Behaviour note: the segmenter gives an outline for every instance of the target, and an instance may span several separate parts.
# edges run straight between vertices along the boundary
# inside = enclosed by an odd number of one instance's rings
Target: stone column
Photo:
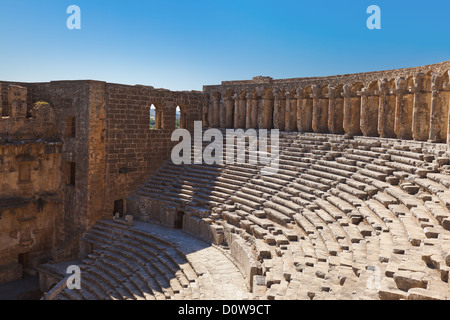
[[[240,102],[239,95],[237,94],[235,94],[232,98],[234,102],[234,114],[233,121],[234,127],[232,128],[236,129],[239,128],[239,124],[238,124],[240,113],[239,106]]]
[[[251,116],[252,114],[253,98],[253,94],[251,93],[247,93],[246,96],[246,109],[245,124],[245,128],[248,129],[252,128],[252,120]]]
[[[400,77],[396,79],[396,89],[391,91],[391,94],[395,94],[396,96],[395,121],[394,126],[394,132],[397,138],[404,140],[408,140],[412,139],[412,120],[413,106],[414,96],[408,92],[406,85],[407,85],[405,78]]]
[[[232,96],[227,96],[229,97],[225,97],[225,104],[224,102],[225,108],[225,128],[234,128],[233,124],[234,116],[234,102]]]
[[[213,96],[213,102],[212,119],[212,123],[211,127],[215,128],[219,128],[221,125],[221,102],[220,95],[216,94],[214,95]]]
[[[273,88],[274,102],[274,107],[273,120],[274,128],[284,132],[285,129],[285,112],[286,106],[285,101],[281,96],[279,89],[275,88],[274,90]]]
[[[313,100],[310,96],[303,93],[303,88],[297,90],[297,99],[298,103],[297,114],[297,124],[299,132],[312,132],[312,126],[313,104]]]
[[[220,106],[219,110],[220,116],[220,128],[226,128],[226,108],[225,101],[222,97],[222,99],[220,99]]]
[[[414,87],[409,90],[414,93],[413,116],[413,123],[412,127],[413,139],[419,141],[427,141],[429,137],[430,127],[430,118],[431,92],[431,88],[426,88],[428,87],[425,81],[425,73],[417,73],[414,77]]]
[[[239,95],[235,95],[235,110],[234,127],[235,129],[239,128],[243,129],[246,128],[246,108],[247,104],[245,91]]]
[[[342,97],[338,92],[336,88],[329,85],[328,88],[328,92],[327,96],[329,101],[328,108],[328,132],[336,134],[343,134],[343,111],[344,101]]]
[[[296,114],[297,116],[297,102],[294,96],[295,95],[290,92],[286,92],[285,95],[286,99],[285,120],[285,130],[288,131],[297,131]]]
[[[449,87],[445,86],[444,88],[443,78],[441,75],[433,73],[432,78],[432,82],[431,86],[432,92],[431,108],[430,121],[430,130],[429,141],[436,143],[446,143],[447,141],[448,120],[449,106],[449,92],[445,90]]]
[[[343,124],[344,132],[352,136],[361,134],[360,125],[361,102],[361,98],[353,94],[352,90],[352,86],[348,84],[343,86],[344,92],[341,94],[344,98],[344,109]]]
[[[447,117],[447,144],[450,144],[450,103],[449,104],[449,113]],[[449,82],[443,84],[443,89],[445,90],[447,98],[450,102],[450,80],[449,81]],[[448,71],[448,75],[447,79],[450,79],[450,75],[450,71]]]
[[[379,101],[380,103],[379,108],[378,127],[378,131],[381,138],[394,138],[395,136],[394,128],[395,118],[395,114],[396,96],[389,93],[391,93],[388,87],[388,81],[385,79],[379,81]]]
[[[319,133],[328,133],[328,100],[321,96],[321,88],[315,84],[312,88],[313,94],[312,92],[311,98],[313,98],[313,107],[312,124],[312,128],[314,132]]]
[[[379,98],[374,91],[368,90],[370,89],[366,87],[357,93],[361,98],[361,104],[360,127],[362,132],[364,136],[378,136],[378,116],[379,102]]]
[[[257,91],[256,93],[253,100],[252,106],[252,110],[250,116],[251,124],[251,128],[256,129],[258,129],[259,119],[259,111],[261,107],[261,96],[260,96]]]
[[[274,100],[271,96],[266,93],[264,95],[263,93],[262,103],[261,118],[261,122],[259,127],[263,129],[272,129],[273,125],[273,118]]]

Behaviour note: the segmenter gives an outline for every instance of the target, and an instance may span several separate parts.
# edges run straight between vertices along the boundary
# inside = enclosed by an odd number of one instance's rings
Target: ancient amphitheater
[[[450,265],[450,102],[449,62],[415,68],[326,77],[276,80],[259,76],[252,80],[227,82],[214,86],[205,86],[203,92],[174,92],[142,86],[128,86],[92,81],[55,82],[40,84],[2,82],[3,110],[0,151],[2,186],[0,193],[0,265],[3,282],[20,278],[24,272],[38,273],[45,299],[145,299],[149,300],[200,299],[274,300],[381,299],[450,299],[449,275]],[[195,121],[202,121],[204,130],[217,127],[225,136],[226,129],[279,129],[279,169],[275,175],[261,175],[262,164],[174,164],[170,158],[177,105],[181,111],[181,127],[193,133]],[[67,289],[65,266],[77,263],[82,271],[82,290]],[[152,104],[156,110],[155,129],[149,129],[149,111]],[[193,134],[193,143],[206,147],[210,144]],[[244,154],[236,153],[236,157],[250,156],[250,144],[247,140]],[[121,218],[111,219],[116,211]]]

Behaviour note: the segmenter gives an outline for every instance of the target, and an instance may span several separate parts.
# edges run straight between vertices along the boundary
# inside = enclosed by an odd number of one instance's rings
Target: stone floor
[[[33,276],[25,275],[23,279],[0,285],[0,300],[39,300],[41,296],[41,293],[39,289],[39,279],[37,276]]]

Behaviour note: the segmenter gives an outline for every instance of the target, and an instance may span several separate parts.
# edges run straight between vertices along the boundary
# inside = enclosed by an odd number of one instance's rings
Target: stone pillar
[[[385,79],[379,81],[379,101],[380,103],[379,108],[378,127],[378,131],[381,138],[394,138],[395,136],[394,128],[395,120],[395,114],[396,96],[389,93],[391,93],[388,87],[388,81]]]
[[[263,96],[262,100],[261,121],[259,128],[266,129],[272,129],[273,125],[273,116],[274,104],[274,100],[271,96],[266,93]]]
[[[431,108],[430,121],[430,130],[429,141],[436,143],[446,143],[447,141],[448,120],[449,106],[449,93],[446,89],[449,87],[445,86],[444,88],[443,78],[441,75],[433,73],[432,78],[432,82],[431,86],[432,92]]]
[[[274,128],[284,132],[285,129],[285,114],[286,106],[284,98],[280,95],[279,89],[275,88],[273,91],[274,99],[274,107],[273,120]]]
[[[225,108],[225,128],[234,128],[233,124],[234,116],[234,102],[232,96],[227,96],[229,97],[225,97],[225,104],[224,102]]]
[[[236,129],[240,128],[242,129],[246,128],[246,108],[247,104],[245,91],[239,95],[236,94],[234,97],[235,101],[235,107],[234,124],[234,128]]]
[[[212,99],[213,104],[212,111],[212,123],[211,127],[215,128],[219,128],[221,125],[221,102],[220,95],[216,94],[214,95],[213,96],[213,101]]]
[[[303,89],[297,89],[297,99],[298,103],[297,114],[297,124],[299,132],[312,132],[312,126],[313,104],[313,100],[310,96],[303,93]]]
[[[247,93],[246,96],[246,109],[245,124],[245,128],[248,129],[252,128],[252,120],[251,116],[252,114],[253,98],[253,94],[251,93]]]
[[[364,136],[378,136],[378,116],[379,102],[379,98],[374,91],[368,90],[370,89],[366,87],[357,93],[361,98],[361,104],[360,127],[362,132]]]
[[[417,73],[414,77],[414,87],[409,90],[414,93],[413,116],[413,122],[412,127],[413,139],[419,141],[427,141],[429,137],[430,127],[430,118],[431,96],[431,88],[427,85],[424,73]]]
[[[348,84],[343,86],[344,92],[341,94],[344,98],[344,109],[343,124],[344,132],[352,136],[361,134],[360,125],[360,120],[361,98],[353,94],[352,90],[352,86]]]
[[[448,71],[448,76],[447,78],[449,82],[443,84],[443,89],[445,90],[447,97],[448,100],[450,101],[450,71]],[[449,104],[449,113],[447,119],[447,144],[450,144],[450,103]]]
[[[239,128],[239,124],[238,124],[240,113],[239,106],[240,102],[239,95],[237,94],[235,94],[232,98],[234,102],[234,115],[233,119],[234,129],[238,129]]]
[[[27,88],[15,85],[10,85],[8,88],[8,103],[10,107],[10,116],[17,118],[25,118],[27,111]]]
[[[314,132],[319,133],[328,133],[328,99],[322,96],[320,87],[315,84],[312,88],[311,98],[313,98],[313,107],[312,124],[312,128]]]
[[[396,78],[396,89],[391,91],[391,94],[395,94],[396,96],[395,121],[394,126],[394,132],[397,138],[404,140],[408,140],[412,139],[412,118],[414,97],[407,89],[406,85],[407,85],[405,78]]]
[[[328,92],[327,96],[329,101],[328,108],[328,132],[335,134],[340,134],[344,133],[343,128],[343,112],[344,100],[336,88],[329,85],[328,88]]]
[[[252,110],[250,116],[251,128],[256,129],[258,129],[258,124],[259,116],[258,116],[261,105],[259,104],[261,104],[260,99],[261,101],[261,96],[260,96],[257,91],[252,102]]]
[[[285,130],[288,131],[297,131],[296,115],[297,115],[297,100],[294,95],[290,92],[286,92],[285,95],[286,99],[285,120]]]

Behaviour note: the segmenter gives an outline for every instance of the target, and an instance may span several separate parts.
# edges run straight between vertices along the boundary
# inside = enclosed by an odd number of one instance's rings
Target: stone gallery
[[[132,86],[93,81],[58,81],[46,83],[0,82],[0,284],[8,284],[28,276],[38,277],[42,300],[142,299],[151,300],[177,300],[234,299],[238,300],[417,299],[450,300],[449,274],[450,266],[450,61],[421,67],[316,78],[274,79],[262,76],[243,81],[226,81],[219,85],[205,85],[202,91],[177,92],[140,85]],[[172,141],[172,134],[177,127],[190,131],[193,147],[207,148],[210,143],[194,134],[194,122],[202,122],[202,130],[219,129],[225,139],[227,129],[257,129],[279,129],[278,171],[272,175],[262,175],[260,162],[209,164],[197,161],[179,164],[172,163],[171,152],[179,141]],[[250,156],[250,141],[245,141],[244,148],[235,157]],[[79,288],[71,286],[73,274],[70,270],[79,270]]]

